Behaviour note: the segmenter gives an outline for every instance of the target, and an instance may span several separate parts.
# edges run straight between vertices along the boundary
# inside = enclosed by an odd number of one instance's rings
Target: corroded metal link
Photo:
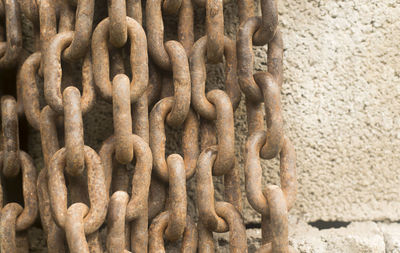
[[[153,108],[152,107],[159,99],[161,93],[162,83],[162,76],[160,72],[152,61],[152,60],[149,59],[149,83],[147,88],[148,104],[149,108]]]
[[[215,252],[214,246],[213,233],[213,232],[208,229],[202,222],[198,222],[197,226],[198,228],[198,248],[199,246],[198,251],[200,253],[211,253]]]
[[[135,117],[133,117],[133,122],[132,129],[134,133],[144,139],[145,143],[149,143],[149,119],[148,121],[149,115],[149,91],[154,88],[155,83],[153,82],[154,78],[157,79],[157,77],[152,78],[150,73],[149,74],[149,79],[148,85],[144,94],[138,100],[133,106],[132,110]],[[140,0],[127,0],[126,5],[126,15],[134,19],[140,24],[142,24],[142,6]],[[148,62],[149,66],[148,65],[149,72],[151,71],[151,64],[152,63]]]
[[[224,42],[225,67],[225,83],[226,91],[231,101],[233,110],[236,111],[239,105],[241,98],[241,93],[237,75],[237,64],[236,45],[235,41],[225,37]]]
[[[247,19],[254,16],[254,0],[237,0],[238,12],[239,20],[239,24],[242,24],[243,22],[247,21]],[[198,1],[200,0],[196,0]]]
[[[134,155],[136,158],[135,172],[133,175],[131,184],[132,186],[131,198],[126,206],[126,216],[123,218],[132,223],[131,241],[132,241],[131,249],[135,252],[142,252],[147,247],[148,237],[147,231],[148,221],[148,200],[150,183],[152,166],[152,156],[151,151],[148,145],[140,136],[133,135],[130,139],[133,144]],[[110,188],[113,167],[112,158],[115,148],[115,137],[112,136],[104,142],[100,151],[100,155],[104,166],[106,182],[106,191],[108,192]]]
[[[164,208],[167,196],[165,184],[157,177],[152,177],[149,192],[148,209],[148,219],[151,220],[157,216]]]
[[[275,157],[280,151],[283,144],[284,139],[283,126],[283,119],[281,109],[280,88],[272,76],[268,73],[262,72],[254,75],[255,80],[258,85],[262,91],[264,99],[264,103],[266,116],[266,124],[267,128],[266,132],[267,136],[266,139],[266,143],[264,144],[260,153],[260,156],[265,159],[271,159]]]
[[[210,120],[216,120],[216,111],[214,106],[208,100],[205,93],[206,79],[206,58],[205,60],[206,50],[207,36],[204,36],[195,43],[191,52],[190,59],[190,63],[192,86],[192,93],[191,95],[193,107],[200,116]],[[236,51],[235,42],[227,37],[225,37],[224,44],[224,53],[226,61],[225,68],[225,85],[226,91],[231,101],[234,110],[238,107],[241,95],[236,72],[237,63],[236,58]]]
[[[19,204],[15,203],[10,203],[3,207],[1,211],[0,226],[0,252],[17,252],[16,235],[15,223],[18,216],[22,211],[23,209]]]
[[[69,61],[74,62],[79,60],[85,56],[89,48],[91,40],[92,28],[94,12],[94,0],[79,0],[77,4],[75,19],[76,19],[75,23],[74,32],[73,38],[69,46],[64,50],[63,54],[63,58]]]
[[[267,227],[263,224],[263,228],[268,228],[271,236],[270,241],[259,248],[256,252],[259,253],[293,253],[297,252],[288,243],[288,208],[287,208],[284,194],[278,186],[274,186],[270,185],[264,191],[265,196],[268,200],[269,206],[269,219],[263,220],[263,223],[268,223]]]
[[[283,80],[283,42],[282,35],[279,29],[277,29],[276,33],[272,40],[269,42],[268,47],[268,54],[267,61],[268,71],[274,78],[278,84],[280,88],[282,88]]]
[[[250,204],[256,211],[264,215],[268,215],[269,209],[268,202],[262,191],[262,170],[259,157],[260,151],[263,144],[266,140],[266,134],[263,130],[252,134],[249,138],[246,144],[246,154],[245,169],[246,189],[247,197]],[[293,206],[296,196],[297,190],[296,171],[295,162],[296,158],[294,149],[289,139],[286,136],[280,154],[280,176],[281,186],[287,203],[288,211]]]
[[[69,207],[67,213],[66,217],[65,226],[66,236],[70,252],[73,253],[90,253],[88,244],[86,240],[84,228],[84,217],[88,214],[89,208],[85,204],[81,203],[75,203]]]
[[[67,87],[63,93],[64,122],[65,141],[66,159],[66,170],[70,176],[76,176],[81,175],[84,169],[85,162],[84,153],[84,140],[83,125],[82,112],[80,102],[81,97],[80,92],[77,88],[73,87]]]
[[[164,182],[168,182],[169,177],[168,172],[168,166],[165,157],[165,145],[166,141],[164,121],[167,115],[171,110],[175,102],[173,97],[168,97],[159,101],[154,107],[150,114],[150,145],[153,155],[153,165],[156,173]],[[188,115],[184,123],[183,141],[182,142],[185,165],[185,172],[187,180],[192,177],[195,172],[196,163],[199,152],[198,145],[198,139],[199,123],[196,114],[190,109]]]
[[[132,195],[127,208],[127,220],[130,221],[142,215],[143,208],[146,208],[145,204],[147,200],[148,191],[148,187],[150,183],[150,178],[152,167],[152,156],[151,151],[148,145],[140,136],[132,135],[131,141],[133,144],[133,149],[136,159],[136,168],[132,180],[132,185],[136,185],[132,189]],[[116,140],[114,136],[110,136],[103,144],[99,153],[104,167],[106,182],[106,191],[108,192],[110,188],[112,176],[112,156],[114,152]]]
[[[22,13],[33,23],[35,23],[39,22],[39,10],[38,1],[36,0],[20,0],[19,2]]]
[[[132,108],[132,112],[134,116],[132,120],[132,132],[141,137],[148,143],[149,143],[149,113],[148,98],[145,93],[133,106]]]
[[[198,244],[198,231],[196,225],[192,219],[188,214],[186,217],[186,227],[183,234],[183,238],[182,242],[181,251],[184,253],[195,253],[197,252]]]
[[[40,43],[42,56],[44,56],[49,46],[50,39],[57,34],[57,29],[56,25],[57,23],[56,2],[52,0],[39,0],[39,13],[40,35]],[[41,72],[42,75],[43,70],[43,66],[44,57],[42,57]]]
[[[258,29],[254,34],[253,37],[253,44],[256,45],[261,46],[266,44],[270,42],[273,38],[274,37],[277,30],[278,23],[278,19],[277,0],[261,0],[261,3],[262,21],[261,25]]]
[[[61,58],[61,53],[73,40],[74,36],[74,32],[64,32],[56,35],[51,39],[48,50],[46,50],[44,57],[44,93],[46,101],[52,108],[55,111],[61,115],[63,112],[63,99],[61,93],[61,81],[62,77]],[[85,113],[91,109],[94,103],[94,99],[95,95],[94,90],[93,75],[92,71],[90,53],[85,56],[82,68],[82,81],[83,91],[80,103],[82,108],[82,112]]]
[[[109,253],[121,253],[125,251],[126,240],[125,235],[125,227],[126,223],[125,219],[126,213],[126,207],[129,200],[129,196],[126,192],[122,191],[116,191],[111,197],[108,209],[107,222],[107,236],[106,247]]]
[[[171,110],[168,114],[166,119],[167,123],[171,126],[176,127],[180,126],[185,120],[189,112],[190,106],[191,86],[191,82],[188,59],[183,47],[179,42],[173,41],[169,41],[165,43],[165,47],[171,61],[172,67],[173,76],[174,94],[174,104]]]
[[[57,126],[56,127],[57,119],[57,115],[47,104],[42,110],[40,116],[40,124],[41,144],[45,167],[47,168],[54,153],[58,151],[60,146],[58,141]]]
[[[238,164],[235,158],[235,166],[229,171],[224,175],[224,200],[234,205],[237,210],[241,213],[242,211],[242,196],[240,184],[240,173]],[[214,124],[210,121],[206,120],[202,117],[200,125],[201,147],[201,151],[208,147],[213,146],[217,144],[216,136],[216,132]]]
[[[130,176],[126,166],[117,162],[115,163],[114,161],[114,165],[112,169],[112,173],[111,192],[122,191],[128,192],[129,186],[130,188],[129,176]]]
[[[2,130],[2,161],[3,159],[2,168],[2,172],[5,177],[14,177],[19,174],[20,169],[19,148],[18,116],[17,111],[17,107],[16,100],[11,96],[2,96],[1,99],[1,108]]]
[[[148,42],[148,48],[149,54],[155,63],[161,68],[165,70],[170,70],[172,67],[171,62],[167,53],[164,46],[164,26],[162,16],[162,9],[161,5],[163,0],[147,0],[146,3],[146,22]]]
[[[130,60],[132,75],[132,79],[130,87],[130,93],[131,103],[135,102],[142,96],[146,89],[148,84],[148,69],[147,46],[146,36],[143,29],[139,23],[130,17],[126,17],[129,37],[131,42],[130,49]],[[106,18],[98,24],[93,33],[92,42],[92,52],[94,76],[95,83],[98,89],[100,96],[107,101],[111,103],[112,97],[112,85],[110,79],[108,43],[109,36],[110,22],[109,18]]]
[[[15,66],[18,58],[22,49],[22,32],[20,10],[18,0],[1,0],[4,2],[5,22],[6,38],[6,42],[0,42],[0,48],[5,48],[4,54],[0,55],[0,69],[10,68]]]
[[[252,50],[253,50],[252,41],[252,37],[257,28],[261,23],[261,18],[257,17],[252,17],[245,22],[240,25],[237,37],[237,44],[238,76],[239,84],[243,93],[249,99],[254,103],[258,103],[262,102],[262,94],[259,88],[256,84],[253,78],[254,56]]]
[[[231,103],[229,98],[225,92],[220,90],[213,90],[207,93],[208,100],[215,106],[217,113],[216,122],[215,120],[216,125],[218,141],[218,152],[213,169],[213,175],[220,176],[225,174],[233,168],[235,163],[234,140],[234,126],[233,111]]]
[[[177,32],[178,36],[178,40],[182,45],[184,47],[185,51],[188,56],[190,55],[190,52],[194,43],[194,13],[192,0],[181,0],[182,2],[179,11],[178,30]],[[165,5],[166,1],[164,1]]]
[[[109,193],[111,188],[112,179],[113,167],[113,156],[115,149],[114,143],[115,143],[115,136],[111,136],[108,138],[103,142],[101,147],[99,151],[99,155],[101,159],[103,167],[105,180],[106,192]]]
[[[93,233],[86,236],[88,245],[89,247],[89,252],[94,253],[104,253],[102,243],[100,239],[100,234],[98,230]]]
[[[261,103],[254,103],[248,98],[247,97],[245,101],[246,105],[246,108],[248,132],[248,136],[249,136],[253,133],[259,131],[264,131],[265,129],[265,123],[264,112],[263,107],[265,106]]]
[[[238,253],[247,252],[247,243],[246,230],[243,219],[241,215],[238,211],[232,204],[225,202],[216,202],[215,206],[216,214],[220,217],[226,221],[229,227],[229,248],[231,253]]]
[[[215,146],[217,143],[216,133],[215,124],[213,124],[213,121],[210,121],[203,118],[200,118],[200,143],[201,151],[202,151],[206,148],[211,146]]]
[[[224,200],[227,202],[232,204],[236,209],[239,213],[242,213],[243,208],[241,186],[241,175],[239,165],[236,158],[235,159],[235,164],[233,168],[227,173],[224,176]]]
[[[261,25],[261,17],[254,17],[249,19],[240,26],[238,34],[237,47],[238,71],[238,78],[241,89],[250,100],[254,103],[258,103],[262,102],[262,93],[254,80],[253,75],[254,57],[252,51],[252,37],[257,28]],[[283,49],[281,35],[279,31],[277,31],[274,39],[270,41],[268,47],[269,49],[267,62],[268,66],[268,71],[275,77],[280,87],[282,82],[282,59]]]
[[[147,249],[148,239],[148,200],[151,177],[152,165],[152,156],[150,148],[146,142],[141,138],[139,136],[133,135],[134,154],[136,158],[135,172],[133,175],[131,184],[132,186],[131,197],[127,205],[126,216],[126,220],[131,223],[131,248],[132,252],[143,252]]]
[[[36,181],[37,177],[36,170],[35,166],[34,166],[32,158],[26,153],[23,151],[19,151],[19,158],[21,166],[22,174],[22,178],[23,184],[22,182],[24,204],[24,208],[17,218],[15,228],[17,232],[25,230],[29,228],[33,224],[37,217],[38,211],[38,201],[36,191]]]
[[[134,19],[140,24],[142,24],[142,7],[141,0],[126,0],[126,10],[127,16],[128,16]]]
[[[285,198],[288,211],[293,207],[295,202],[298,188],[297,176],[296,165],[296,153],[294,147],[289,138],[285,136],[281,152],[280,153],[280,175],[281,187],[283,191]]]
[[[127,41],[128,34],[127,33],[127,21],[126,16],[127,18],[126,0],[108,0],[108,8],[110,23],[109,36],[109,40],[111,44],[115,47],[119,48],[125,45]]]
[[[5,10],[4,3],[3,1],[0,1],[0,18],[4,18],[5,14]]]
[[[64,247],[65,236],[64,231],[59,227],[57,225],[54,221],[51,213],[50,200],[48,192],[47,181],[46,175],[47,169],[42,169],[39,174],[37,185],[37,189],[39,202],[39,206],[41,222],[43,229],[47,237],[46,239],[47,243],[47,248],[49,252],[61,253],[65,253],[65,245]]]
[[[41,58],[41,52],[37,52],[30,55],[24,62],[19,72],[19,78],[22,85],[22,96],[24,111],[27,119],[29,123],[34,129],[39,130],[40,126],[40,115],[41,111],[40,108],[39,93],[37,84],[36,79],[36,74],[39,70]]]
[[[88,190],[90,202],[90,209],[84,220],[85,234],[87,235],[96,231],[104,221],[107,212],[108,198],[106,191],[104,173],[100,158],[94,150],[87,146],[85,146],[85,163],[87,167],[88,186]],[[67,192],[63,171],[65,167],[66,152],[64,147],[54,154],[49,165],[48,178],[49,196],[50,194],[51,205],[54,216],[56,222],[61,228],[65,228],[65,224],[67,213]]]
[[[209,230],[219,232],[227,232],[229,229],[228,225],[224,219],[218,216],[216,212],[215,207],[214,187],[212,179],[212,168],[217,155],[217,150],[215,146],[209,147],[202,151],[199,157],[197,164],[196,183],[197,205],[200,220]]]
[[[68,31],[73,31],[74,27],[74,20],[75,16],[74,13],[73,8],[68,2],[68,0],[59,0],[56,7],[57,7],[58,13],[58,33],[62,33]]]
[[[206,1],[208,0],[196,0],[192,1],[198,6],[200,7],[204,7],[205,9],[206,5]],[[230,2],[230,0],[223,0],[223,4],[226,4]]]
[[[114,77],[113,82],[113,119],[115,138],[115,150],[116,158],[119,162],[123,164],[127,164],[132,161],[133,157],[133,144],[130,138],[132,135],[132,117],[131,112],[130,93],[130,89],[129,78],[123,74],[119,74]]]
[[[3,56],[4,55],[7,48],[7,47],[4,43],[0,43],[0,56]],[[0,27],[1,30],[2,28]],[[0,29],[0,33],[1,31]],[[1,36],[0,38],[1,40]]]
[[[172,154],[167,158],[167,162],[169,179],[169,197],[168,201],[169,205],[168,212],[174,215],[169,215],[168,224],[165,231],[165,236],[167,240],[171,241],[175,241],[179,239],[182,235],[186,226],[187,206],[186,180],[185,175],[185,169],[183,160],[181,156],[177,154]]]
[[[152,166],[152,156],[150,148],[146,142],[141,138],[139,136],[133,135],[132,139],[136,161],[135,172],[132,179],[132,186],[134,186],[131,193],[131,198],[127,206],[127,220],[131,221],[144,215],[146,215],[143,212],[147,213],[147,207],[148,191],[150,183]]]
[[[229,252],[234,252],[238,253],[247,252],[247,244],[246,231],[243,220],[240,214],[234,206],[229,203],[225,202],[216,202],[216,212],[222,217],[226,220],[229,225]],[[212,232],[209,230],[200,222],[198,226],[199,228],[199,253],[207,253],[214,252],[214,245]]]
[[[21,166],[22,176],[22,190],[24,202],[24,208],[18,214],[16,218],[14,229],[18,232],[28,229],[34,222],[36,220],[38,212],[38,201],[36,193],[36,180],[37,176],[36,173],[36,169],[34,166],[32,158],[28,154],[21,150],[18,158],[20,162]],[[4,151],[0,151],[0,165],[5,161],[3,157]],[[2,207],[2,201],[0,201]]]
[[[217,63],[222,62],[223,58],[224,48],[224,27],[223,4],[223,0],[206,0],[206,24],[207,46],[207,58],[209,62],[213,63]]]
[[[161,213],[155,218],[154,218],[149,230],[149,253],[163,253],[165,252],[163,235],[169,221],[169,216],[175,214],[168,212],[170,211],[166,211]],[[198,234],[196,226],[190,217],[191,216],[186,216],[186,227],[183,235],[181,249],[181,253],[193,253],[197,252],[198,240]]]
[[[172,64],[172,60],[169,55],[171,53],[167,51],[166,44],[164,44],[164,27],[162,15],[162,3],[167,1],[163,0],[150,0],[146,2],[146,21],[148,41],[148,48],[149,54],[157,66],[165,70],[170,70],[173,68]],[[188,1],[182,0],[181,8],[179,10],[178,36],[180,43],[182,43],[187,55],[188,55],[193,44],[193,6]],[[173,2],[178,0],[169,0],[168,4]]]
[[[57,225],[54,220],[51,212],[50,199],[47,180],[48,165],[53,154],[59,149],[59,145],[57,135],[56,123],[57,115],[48,105],[42,109],[40,116],[40,122],[41,142],[44,164],[44,168],[40,171],[37,183],[37,189],[39,204],[40,216],[43,228],[47,236],[47,247],[49,252],[61,253],[65,253],[65,245],[64,247],[65,236],[64,231],[59,227]]]
[[[212,248],[212,236],[211,231],[220,232],[230,232],[230,252],[247,252],[246,234],[243,220],[240,213],[238,211],[233,205],[227,202],[215,202],[214,195],[214,187],[212,177],[212,167],[216,157],[216,151],[215,147],[209,147],[202,152],[199,158],[197,168],[197,186],[196,190],[197,196],[197,204],[199,215],[199,219],[202,224],[200,238],[201,244],[199,252],[209,252]]]
[[[165,14],[172,15],[177,14],[180,8],[183,1],[184,0],[163,0],[162,9],[163,13]]]

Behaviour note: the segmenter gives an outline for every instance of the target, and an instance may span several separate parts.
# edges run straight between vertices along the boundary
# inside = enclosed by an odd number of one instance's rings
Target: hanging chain
[[[281,108],[280,93],[283,82],[283,45],[282,36],[278,26],[278,17],[276,1],[272,0],[261,0],[262,17],[254,17],[251,3],[244,0],[241,5],[244,9],[240,14],[240,25],[237,37],[238,69],[238,76],[240,87],[246,98],[246,103],[248,127],[248,139],[246,145],[245,178],[245,185],[247,198],[251,206],[262,215],[262,245],[257,252],[296,252],[288,243],[288,212],[294,203],[297,191],[296,168],[296,157],[294,148],[289,139],[283,132],[283,121]],[[267,185],[264,189],[262,185],[262,168],[260,162],[260,157],[264,159],[271,159],[280,154],[280,187],[276,185]],[[252,49],[253,45],[259,46],[268,44],[268,52],[267,61],[268,71],[253,74],[253,57]],[[265,109],[266,131],[263,123],[264,118],[262,105]]]
[[[235,152],[235,113],[244,92],[248,127],[244,170],[246,195],[249,203],[262,217],[262,245],[257,252],[296,252],[288,243],[288,212],[294,205],[297,191],[295,150],[289,138],[284,134],[280,93],[283,83],[283,40],[278,25],[277,0],[261,0],[261,17],[254,16],[254,0],[238,0],[237,5],[240,24],[236,39],[225,34],[223,9],[228,0],[145,0],[143,8],[141,0],[107,0],[107,15],[102,17],[94,0],[0,0],[0,70],[18,69],[15,83],[7,84],[6,91],[14,90],[17,100],[7,94],[1,98],[0,203],[0,252],[29,252],[27,231],[39,216],[49,252],[165,252],[165,243],[180,243],[181,252],[214,252],[213,233],[229,232],[229,252],[248,252],[239,165]],[[111,104],[114,134],[104,139],[98,152],[85,143],[85,117],[96,105],[96,98]],[[31,128],[40,133],[44,166],[37,173],[31,157],[20,148],[18,121],[22,111]],[[261,159],[272,159],[280,155],[280,185],[263,186]],[[207,84],[207,69],[221,63],[225,74],[222,89],[210,89]],[[254,73],[253,46],[268,46],[267,71]],[[33,52],[29,55],[22,45],[22,18],[32,23]],[[195,7],[204,9],[206,32],[195,41]],[[176,40],[165,40],[163,19],[167,16],[177,18]],[[180,148],[167,155],[168,126],[181,134]],[[188,184],[195,184],[195,214],[189,211]],[[223,178],[224,197],[216,200],[214,178]],[[107,230],[105,239],[100,236],[101,226]],[[21,197],[13,193],[20,186]],[[103,19],[96,23],[95,16]]]

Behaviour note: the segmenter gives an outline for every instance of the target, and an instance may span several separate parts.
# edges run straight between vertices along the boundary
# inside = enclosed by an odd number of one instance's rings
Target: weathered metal
[[[247,252],[246,230],[242,213],[241,171],[235,152],[235,135],[234,114],[244,93],[248,124],[248,137],[245,153],[245,188],[248,202],[262,217],[262,245],[257,252],[295,252],[288,244],[288,211],[293,207],[297,191],[295,149],[284,132],[280,92],[283,84],[283,41],[278,25],[277,0],[261,0],[261,17],[254,17],[254,2],[250,0],[238,0],[237,5],[240,24],[236,42],[224,33],[224,6],[229,0],[145,0],[146,31],[142,26],[142,0],[107,0],[108,15],[96,25],[94,19],[98,11],[94,0],[18,0],[0,0],[0,70],[18,66],[17,101],[7,94],[1,98],[2,132],[0,158],[0,246],[1,252],[29,252],[27,233],[39,213],[49,252],[165,252],[164,241],[181,242],[181,252],[214,252],[213,233],[229,232],[229,252]],[[85,143],[85,117],[95,106],[97,98],[112,104],[113,134],[104,140],[98,153]],[[29,124],[40,133],[44,165],[37,177],[32,159],[19,146],[18,113],[23,111]],[[262,185],[262,169],[260,159],[271,159],[280,156],[280,185]],[[21,12],[33,25],[34,51],[30,56],[22,56]],[[253,46],[268,46],[267,71],[254,73]],[[219,78],[224,84],[212,90],[207,85],[207,70],[211,64],[224,64],[225,73]],[[205,32],[198,40],[194,41],[194,5],[205,9]],[[22,177],[22,186],[23,204],[13,200],[9,190],[1,182]],[[176,40],[165,40],[163,15],[169,15],[177,18]],[[179,148],[167,154],[168,125],[181,133]],[[214,177],[223,177],[224,197],[217,201],[214,195]],[[195,206],[199,217],[188,208],[190,197],[187,192],[190,187],[196,190]],[[99,231],[101,227],[107,228],[106,249],[103,248]]]
[[[240,25],[237,40],[238,76],[240,87],[246,97],[246,103],[248,127],[248,139],[246,145],[245,180],[247,198],[251,206],[262,215],[262,245],[257,252],[296,252],[288,244],[288,224],[287,213],[293,205],[296,198],[297,189],[296,170],[296,157],[294,148],[289,139],[283,132],[283,121],[280,97],[280,91],[283,81],[283,48],[282,37],[278,27],[278,17],[276,1],[270,0],[261,0],[262,17],[254,17],[251,5],[244,0],[241,5],[246,11],[240,11]],[[280,159],[280,187],[276,185],[269,185],[263,188],[262,183],[262,170],[260,158],[267,159],[275,158],[279,153]],[[264,45],[268,43],[268,54],[267,61],[268,71],[253,74],[253,45]],[[264,125],[263,106],[263,102],[266,116]]]
[[[4,15],[0,15],[1,23],[4,22],[5,36],[6,41],[0,41],[0,69],[10,68],[14,67],[17,63],[22,49],[22,38],[21,15],[18,0],[2,0],[4,8]]]

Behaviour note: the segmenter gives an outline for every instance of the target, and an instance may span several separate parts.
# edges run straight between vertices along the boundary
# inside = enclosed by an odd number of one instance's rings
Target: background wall
[[[383,230],[384,225],[371,222],[353,224],[340,230],[319,231],[308,226],[305,222],[318,221],[378,221],[395,222],[400,220],[400,155],[398,151],[400,147],[400,39],[400,0],[370,0],[342,1],[294,0],[290,1],[279,1],[280,25],[284,38],[284,72],[285,80],[282,92],[285,131],[296,147],[299,189],[296,205],[291,212],[291,242],[302,252],[337,252],[338,247],[343,252],[385,252],[389,246],[388,237],[399,232],[398,226]],[[110,105],[99,101],[93,112],[85,117],[85,138],[88,145],[99,148],[102,141],[112,133],[112,114]],[[243,101],[235,116],[237,152],[242,170],[247,129]],[[237,28],[236,3],[226,5],[225,16],[226,33],[233,38]],[[278,162],[274,161],[262,161],[265,182],[278,182]],[[220,86],[222,66],[209,68],[209,87]],[[30,140],[30,150],[40,168],[41,158],[38,135],[33,135]],[[266,69],[266,47],[255,49],[257,71]],[[257,224],[261,218],[246,203],[244,215],[247,224]],[[259,242],[258,230],[249,229],[249,241],[255,245]],[[196,22],[200,24],[204,16],[204,9],[196,9]],[[198,36],[204,33],[204,27],[196,27]],[[174,150],[179,142],[171,141],[170,149]],[[171,133],[171,138],[178,138],[177,133]],[[347,235],[352,235],[354,240],[349,242]],[[356,231],[361,231],[359,237]]]
[[[285,79],[282,94],[286,130],[296,147],[298,160],[299,190],[298,200],[292,214],[297,215],[308,221],[323,220],[359,221],[364,220],[400,220],[400,180],[398,171],[400,164],[400,121],[398,117],[400,110],[400,47],[398,42],[400,38],[400,1],[369,1],[365,0],[349,1],[297,1],[279,1],[280,21],[284,36],[285,51],[284,55]],[[266,48],[260,48],[257,52],[258,68],[265,69]],[[272,172],[267,161],[265,165],[265,179],[276,178],[276,166]]]
[[[299,177],[299,197],[293,214],[298,215],[309,221],[318,219],[350,221],[371,220],[400,220],[400,179],[399,175],[400,163],[400,117],[400,47],[398,42],[400,38],[400,1],[385,0],[381,1],[360,0],[354,1],[299,1],[280,1],[281,23],[285,37],[285,83],[282,96],[285,110],[286,127],[297,148]]]

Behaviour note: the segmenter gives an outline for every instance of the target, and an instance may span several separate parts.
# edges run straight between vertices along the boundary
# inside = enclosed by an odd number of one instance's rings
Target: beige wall
[[[285,54],[284,62],[285,70],[285,81],[282,94],[286,132],[296,146],[299,188],[298,200],[292,214],[297,215],[308,221],[316,219],[349,221],[362,220],[400,220],[400,214],[400,75],[400,0],[316,1],[296,0],[294,1],[279,1],[280,21],[284,36]],[[272,163],[264,162],[265,178],[276,181],[277,167],[269,167]],[[266,49],[259,49],[258,66],[264,70]]]

